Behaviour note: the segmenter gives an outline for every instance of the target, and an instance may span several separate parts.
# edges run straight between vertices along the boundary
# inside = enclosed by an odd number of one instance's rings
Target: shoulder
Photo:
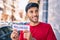
[[[48,23],[40,22],[40,24],[46,26],[50,26],[50,24]]]
[[[43,28],[47,28],[48,29],[53,27],[48,23],[40,22],[40,24]]]
[[[48,23],[41,22],[41,29],[47,33],[51,31],[52,33],[53,31],[52,26]]]

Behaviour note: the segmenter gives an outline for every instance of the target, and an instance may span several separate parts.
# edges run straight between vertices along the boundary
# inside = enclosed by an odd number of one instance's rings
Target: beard
[[[35,23],[39,22],[38,21],[39,16],[38,18],[38,16],[34,16],[34,17],[28,19],[32,22]]]

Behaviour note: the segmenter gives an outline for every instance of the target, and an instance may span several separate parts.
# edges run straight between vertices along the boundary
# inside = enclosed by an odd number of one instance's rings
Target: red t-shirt
[[[30,26],[30,31],[32,35],[33,39],[38,40],[57,40],[51,27],[50,24],[48,24],[40,22],[38,25],[34,26]],[[21,32],[19,38],[19,40],[27,40],[23,38],[23,34],[25,33]]]

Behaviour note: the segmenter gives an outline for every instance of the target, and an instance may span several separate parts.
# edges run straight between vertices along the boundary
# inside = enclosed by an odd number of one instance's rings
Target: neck
[[[39,24],[39,22],[34,23],[36,22],[30,22],[30,23],[31,26],[35,26]]]

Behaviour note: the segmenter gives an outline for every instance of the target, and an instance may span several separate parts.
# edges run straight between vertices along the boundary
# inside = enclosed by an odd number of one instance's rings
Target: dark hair
[[[26,13],[28,10],[29,9],[32,7],[36,7],[39,8],[39,5],[36,3],[28,3],[25,9]]]

